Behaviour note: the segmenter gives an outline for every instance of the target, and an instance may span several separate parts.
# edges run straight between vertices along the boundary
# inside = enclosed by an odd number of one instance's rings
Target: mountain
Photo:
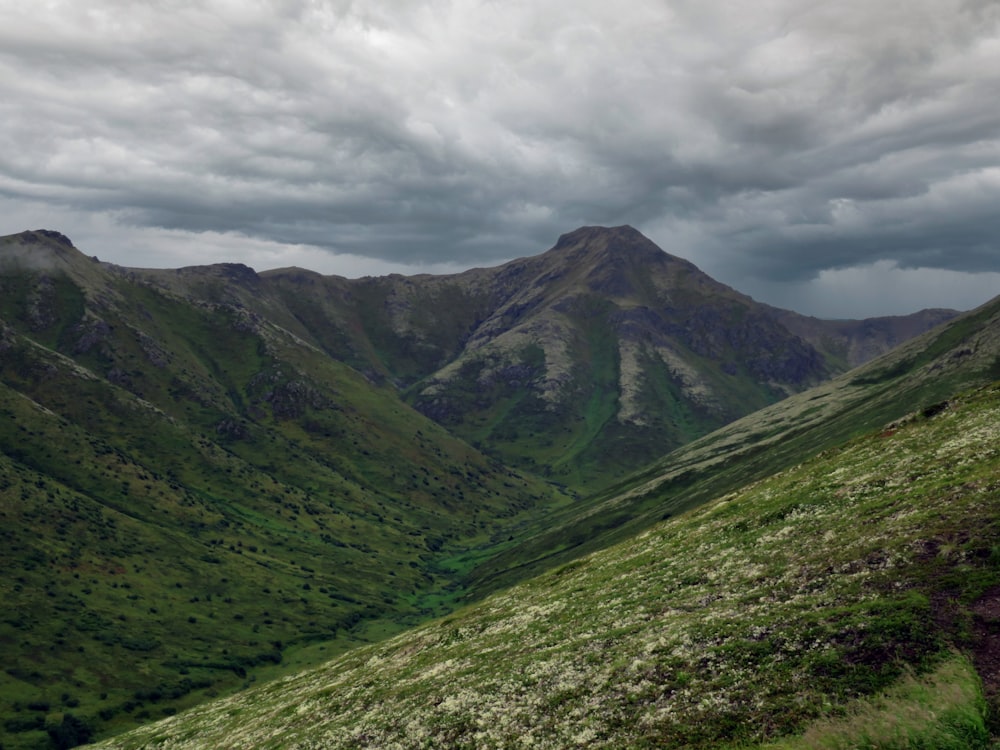
[[[710,279],[690,263],[666,254],[629,226],[615,229],[586,228],[562,237],[553,249],[538,257],[514,262],[497,270],[492,287],[505,286],[504,303],[474,329],[458,356],[409,391],[416,407],[467,438],[492,446],[505,460],[540,468],[545,475],[578,484],[621,473],[746,413],[828,377],[832,369],[817,351],[781,326],[751,300]]]
[[[0,625],[4,670],[0,675],[0,743],[7,749],[46,744],[46,715],[65,711],[93,730],[104,732],[153,719],[283,670],[291,670],[427,618],[453,597],[452,556],[509,539],[526,517],[567,501],[556,489],[489,459],[401,401],[392,387],[373,383],[271,321],[232,301],[231,289],[252,291],[260,284],[254,271],[231,264],[165,274],[183,294],[144,280],[149,276],[88,259],[57,233],[38,232],[0,240],[0,593],[4,605]]]
[[[648,748],[987,748],[996,727],[1000,609],[1000,433],[1000,386],[994,385],[949,399],[714,500],[601,552],[553,570],[449,616],[375,645],[358,649],[314,670],[221,700],[102,743],[99,748],[382,748],[537,747]]]
[[[0,740],[5,748],[63,746],[150,721],[262,680],[297,671],[361,643],[382,638],[542,569],[559,555],[603,547],[662,516],[653,474],[625,475],[625,470],[754,407],[821,380],[844,365],[835,345],[814,346],[778,320],[778,313],[715,282],[627,228],[577,230],[543,255],[465,274],[349,280],[290,269],[261,274],[237,263],[167,270],[124,268],[85,256],[58,232],[39,230],[0,239],[0,532],[3,671],[0,675]],[[917,349],[856,382],[858,393],[888,389],[904,373],[938,357]],[[619,482],[619,491],[584,497],[502,463],[502,456],[581,489]],[[636,524],[623,524],[609,508],[644,497],[633,507]],[[966,334],[946,326],[940,340],[959,341],[975,326],[965,318]],[[960,374],[983,354],[955,359]],[[711,497],[697,491],[670,511]],[[563,540],[544,533],[546,529],[570,529]],[[720,476],[739,477],[735,461]]]
[[[763,305],[711,279],[689,262],[667,254],[633,228],[585,227],[565,235],[548,252],[492,268],[441,276],[387,277],[350,280],[291,269],[263,273],[253,290],[226,289],[242,303],[374,380],[393,384],[413,406],[463,438],[504,461],[588,492],[734,419],[822,381],[948,319],[954,311],[930,311],[901,318],[864,321],[821,321]]]
[[[952,319],[956,314],[955,310],[926,309],[910,315],[881,317],[858,320],[823,320],[798,314],[793,312],[772,308],[770,313],[787,329],[805,340],[832,359],[846,364],[848,368],[857,367],[885,353],[928,330]]]

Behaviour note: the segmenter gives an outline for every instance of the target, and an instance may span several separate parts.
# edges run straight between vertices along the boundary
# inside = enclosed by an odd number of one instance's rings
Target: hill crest
[[[43,246],[95,300],[108,293],[107,273],[164,290],[196,304],[225,305],[255,321],[273,325],[357,370],[374,383],[391,383],[413,407],[505,461],[577,487],[605,482],[731,420],[848,369],[949,318],[947,312],[868,321],[822,321],[763,305],[707,276],[692,263],[666,253],[633,227],[585,227],[563,234],[549,251],[494,267],[449,275],[367,277],[353,280],[293,268],[259,273],[243,264],[227,263],[166,270],[120,268],[86,258],[60,233],[41,231],[4,238],[4,253],[16,255],[17,247]]]

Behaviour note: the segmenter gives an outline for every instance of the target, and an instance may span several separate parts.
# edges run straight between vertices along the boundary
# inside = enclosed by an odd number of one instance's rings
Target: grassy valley
[[[350,368],[322,354],[279,327],[224,301],[196,305],[168,290],[142,284],[84,258],[44,234],[33,248],[68,266],[67,273],[28,270],[3,276],[0,353],[0,498],[3,616],[0,620],[5,669],[0,675],[0,740],[5,748],[48,746],[54,715],[72,717],[67,743],[151,720],[285,670],[293,670],[430,617],[455,596],[455,571],[444,564],[461,551],[507,540],[526,517],[567,499],[541,481],[517,474],[462,442]]]
[[[1000,603],[1000,439],[1000,388],[993,386],[956,395],[931,413],[918,412],[668,520],[614,547],[565,565],[447,617],[376,645],[356,650],[323,667],[219,701],[104,743],[103,748],[523,747],[987,747],[997,717],[994,637]]]

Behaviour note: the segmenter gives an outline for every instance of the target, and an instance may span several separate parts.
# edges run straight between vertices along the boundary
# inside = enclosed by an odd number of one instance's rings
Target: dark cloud
[[[29,3],[0,1],[0,182],[7,231],[19,231],[14,208],[49,215],[96,245],[128,248],[127,263],[146,266],[188,256],[183,243],[201,243],[257,259],[324,259],[374,269],[464,267],[539,252],[576,225],[633,223],[661,245],[739,288],[764,289],[771,300],[799,300],[854,279],[852,268],[915,284],[907,269],[948,272],[946,288],[979,292],[1000,270],[997,215],[1000,179],[1000,7],[993,1],[921,0],[905,3],[766,1],[749,6],[730,0],[637,0],[620,5],[594,0],[543,3],[440,0],[428,2],[289,0]]]

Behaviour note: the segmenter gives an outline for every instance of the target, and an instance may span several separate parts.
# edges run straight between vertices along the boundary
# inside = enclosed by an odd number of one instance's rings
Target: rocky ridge
[[[584,227],[563,235],[549,251],[494,267],[449,275],[390,276],[349,280],[293,268],[259,273],[238,263],[165,270],[120,268],[84,257],[59,233],[31,232],[4,239],[5,263],[42,263],[69,275],[99,303],[113,304],[114,291],[95,282],[95,273],[110,273],[124,282],[152,287],[200,307],[226,310],[243,325],[268,337],[290,338],[349,365],[374,383],[390,384],[413,406],[465,439],[509,462],[575,486],[605,482],[738,417],[842,372],[955,315],[950,311],[926,311],[899,318],[858,321],[822,321],[764,305],[708,277],[692,263],[666,253],[632,227]],[[100,319],[88,319],[80,345],[99,345]],[[140,331],[143,349],[162,361],[170,352]],[[37,295],[51,293],[40,283]]]

